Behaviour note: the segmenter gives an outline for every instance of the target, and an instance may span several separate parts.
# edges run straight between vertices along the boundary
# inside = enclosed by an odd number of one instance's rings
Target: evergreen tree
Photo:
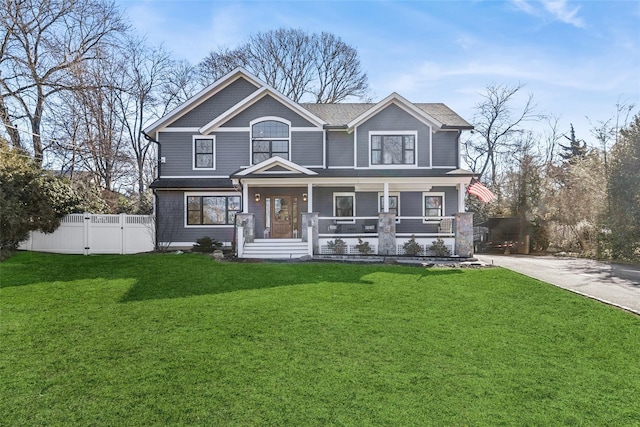
[[[586,142],[584,140],[580,140],[576,138],[575,131],[573,126],[571,123],[570,128],[570,136],[564,135],[564,136],[569,142],[569,146],[561,144],[558,145],[565,151],[560,153],[560,155],[565,161],[569,161],[575,158],[581,158],[585,156],[587,152]]]

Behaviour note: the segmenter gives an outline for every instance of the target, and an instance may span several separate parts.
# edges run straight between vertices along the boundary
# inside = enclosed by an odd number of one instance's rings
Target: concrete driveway
[[[640,315],[640,267],[617,264],[610,264],[587,259],[546,256],[475,254],[476,258],[488,264],[493,264],[546,282],[633,312]]]

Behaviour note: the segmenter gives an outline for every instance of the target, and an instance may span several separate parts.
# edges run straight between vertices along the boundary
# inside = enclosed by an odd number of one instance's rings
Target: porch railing
[[[378,226],[378,216],[373,217],[318,217],[319,254],[335,254],[336,239],[340,239],[344,243],[340,249],[342,254],[352,255],[361,253],[362,245],[367,243],[372,253],[377,253],[377,249],[379,233]],[[396,219],[396,255],[405,255],[404,244],[414,237],[425,255],[430,253],[429,249],[436,239],[442,239],[452,254],[454,253],[455,239],[455,216],[430,217],[414,216],[401,216]]]
[[[449,216],[431,217],[413,216],[402,216],[396,218],[396,237],[409,237],[413,235],[417,237],[455,237],[455,216]],[[320,237],[330,237],[334,236],[351,237],[376,237],[378,232],[378,217],[365,216],[367,217],[318,217],[318,232]]]

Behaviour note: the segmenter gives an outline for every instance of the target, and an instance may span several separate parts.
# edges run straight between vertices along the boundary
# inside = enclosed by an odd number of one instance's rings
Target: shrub
[[[212,253],[216,249],[220,248],[222,245],[222,243],[216,240],[209,237],[204,237],[197,240],[195,245],[193,245],[192,250],[195,252],[208,253]]]
[[[403,247],[404,249],[405,255],[415,256],[419,255],[423,253],[423,250],[421,246],[417,243],[415,239],[415,235],[412,235],[410,240],[405,243],[404,243]]]
[[[18,246],[20,242],[28,238],[29,232],[37,230],[47,233],[51,233],[57,229],[63,216],[69,213],[76,212],[80,204],[80,200],[67,179],[43,170],[23,151],[9,146],[4,140],[0,139],[0,210],[2,214],[0,224],[0,252],[3,257],[8,255]]]
[[[449,248],[445,245],[443,240],[439,238],[437,240],[432,242],[432,244],[429,248],[429,250],[434,256],[443,257],[447,257],[451,255]]]
[[[345,252],[346,248],[346,242],[340,238],[336,238],[335,240],[327,242],[328,248],[335,254],[342,254]]]
[[[368,242],[363,241],[361,238],[358,238],[358,243],[356,247],[360,253],[365,255],[369,254],[373,251]]]

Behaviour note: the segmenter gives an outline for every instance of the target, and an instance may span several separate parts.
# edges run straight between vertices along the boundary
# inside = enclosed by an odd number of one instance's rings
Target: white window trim
[[[397,214],[396,219],[396,223],[400,223],[401,209],[400,205],[401,203],[400,196],[400,192],[389,192],[389,197],[393,197],[393,196],[397,197],[398,201]],[[378,195],[378,212],[383,212],[383,207],[381,203],[380,202],[380,198],[384,196],[384,192],[379,192]]]
[[[216,224],[196,225],[188,224],[188,197],[197,197],[222,196],[240,196],[240,210],[237,211],[237,213],[242,213],[244,200],[243,201],[242,193],[238,192],[185,192],[183,198],[184,204],[183,202],[184,228],[233,228],[235,224]]]
[[[282,123],[288,125],[288,159],[284,159],[291,161],[292,157],[292,150],[291,135],[292,129],[291,122],[285,119],[279,117],[273,116],[264,116],[250,121],[249,126],[249,165],[254,165],[253,160],[253,125],[265,121],[274,121]],[[274,138],[268,138],[270,140]]]
[[[336,220],[336,223],[355,223],[356,209],[356,192],[333,192],[333,216],[337,218],[337,210],[336,197],[341,196],[351,196],[353,199],[353,214],[354,218],[350,219],[340,220]]]
[[[216,170],[216,139],[215,135],[193,135],[192,140],[192,170],[196,171],[211,170]],[[197,167],[196,164],[196,149],[195,147],[196,141],[201,139],[210,139],[213,141],[212,150],[212,157],[213,155],[212,163],[213,167],[209,168]]]
[[[442,210],[442,216],[445,216],[445,192],[423,192],[421,200],[422,208],[423,223],[430,223],[439,222],[439,219],[428,219],[426,215],[425,208],[425,203],[424,199],[428,196],[440,196],[442,199],[441,212]],[[433,216],[428,218],[434,218]]]
[[[368,158],[369,168],[376,169],[415,169],[418,165],[418,131],[369,131],[368,136]],[[377,136],[380,135],[384,136],[401,135],[414,135],[414,164],[388,164],[382,165],[372,164],[372,136]]]

